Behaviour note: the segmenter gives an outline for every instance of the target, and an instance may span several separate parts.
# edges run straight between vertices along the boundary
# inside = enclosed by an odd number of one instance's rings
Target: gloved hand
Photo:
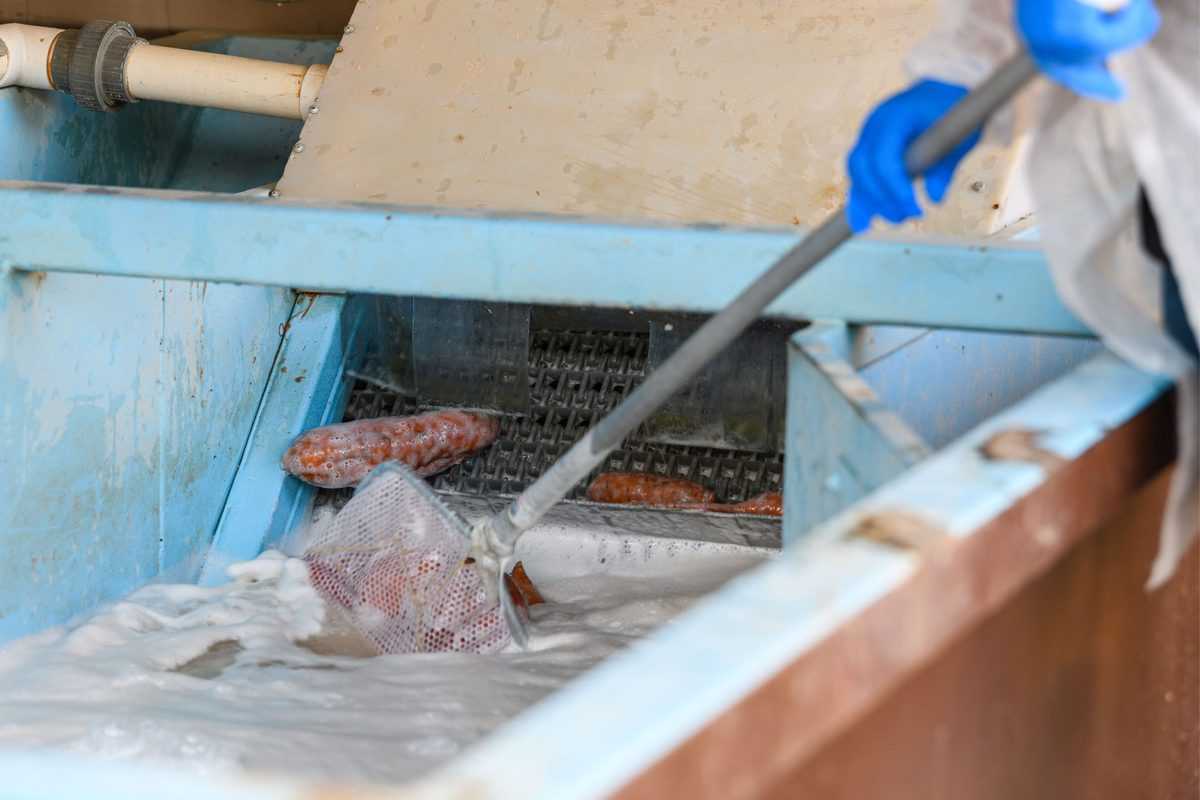
[[[1131,0],[1120,10],[1109,12],[1077,0],[1018,0],[1015,9],[1016,25],[1033,59],[1048,77],[1081,95],[1103,100],[1117,100],[1123,96],[1123,88],[1107,69],[1106,56],[1140,45],[1153,37],[1161,21],[1153,0]]]
[[[867,117],[857,141],[848,158],[848,168],[851,184],[847,213],[851,228],[857,233],[866,230],[874,217],[880,216],[894,224],[920,215],[922,211],[916,200],[912,181],[905,171],[904,156],[908,144],[931,126],[968,92],[967,88],[931,80],[923,80],[884,101]],[[933,202],[940,204],[946,193],[958,163],[978,143],[981,131],[977,131],[924,175],[925,192]]]

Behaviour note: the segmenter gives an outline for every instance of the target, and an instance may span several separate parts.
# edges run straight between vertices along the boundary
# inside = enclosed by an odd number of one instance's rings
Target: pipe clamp
[[[71,94],[80,106],[97,111],[112,111],[127,103],[136,101],[127,90],[125,76],[127,57],[132,48],[144,40],[139,39],[130,23],[121,21],[96,20],[86,24],[77,31],[64,31],[55,43],[51,61],[51,79],[56,89]]]

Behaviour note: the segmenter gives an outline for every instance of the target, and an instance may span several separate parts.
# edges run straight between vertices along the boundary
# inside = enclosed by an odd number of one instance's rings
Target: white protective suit
[[[1042,241],[1059,292],[1068,306],[1118,355],[1146,371],[1170,376],[1177,381],[1179,455],[1149,586],[1154,589],[1168,579],[1200,528],[1200,382],[1194,361],[1166,335],[1160,323],[1162,267],[1149,259],[1139,244],[1138,186],[1145,188],[1194,329],[1200,326],[1200,0],[1157,0],[1163,23],[1150,43],[1109,59],[1109,68],[1126,89],[1126,98],[1117,104],[1088,100],[1042,77],[1037,91],[1027,91],[1014,111],[1035,124],[1029,152],[1029,181]],[[913,49],[906,66],[914,75],[973,87],[1016,50],[1018,43],[1011,0],[943,0],[944,26]],[[1014,117],[1009,111],[988,128],[987,136],[1008,137]]]

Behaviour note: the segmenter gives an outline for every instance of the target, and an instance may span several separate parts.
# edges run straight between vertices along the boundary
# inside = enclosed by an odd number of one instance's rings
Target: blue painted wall
[[[886,406],[897,413],[935,450],[944,447],[987,418],[1015,404],[1035,390],[1102,351],[1102,345],[1097,340],[986,332],[931,330],[903,348],[863,368],[860,373]]]
[[[251,427],[294,297],[285,289],[81,275],[0,272],[0,642],[60,622],[156,578],[193,579],[198,575]],[[158,103],[137,104],[113,115],[79,111],[67,95],[0,89],[0,178],[236,192],[276,180],[301,124]],[[334,43],[260,39],[226,39],[204,45],[215,51],[307,63],[328,62]]]
[[[73,100],[64,93],[0,89],[0,180],[32,180],[114,186],[236,192],[272,182],[280,176],[290,147],[299,136],[301,122],[212,109],[201,109],[165,103],[135,103],[116,113],[102,114],[78,111]],[[308,64],[330,62],[335,41],[305,41],[260,37],[230,37],[197,44],[197,49],[234,55]]]

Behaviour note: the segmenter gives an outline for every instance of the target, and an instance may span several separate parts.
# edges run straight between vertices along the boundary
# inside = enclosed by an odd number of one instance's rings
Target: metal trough
[[[0,798],[632,797],[1180,797],[1198,788],[1197,552],[1162,592],[1143,593],[1172,455],[1171,387],[1106,355],[1057,300],[1035,243],[904,239],[859,240],[790,292],[770,311],[798,328],[773,356],[787,396],[779,443],[733,450],[637,438],[619,457],[626,466],[724,475],[727,495],[781,486],[788,501],[782,523],[566,506],[546,526],[573,536],[616,526],[627,535],[783,549],[635,648],[600,665],[414,787],[317,786],[279,776],[187,777],[138,764],[85,762],[65,753],[0,753]],[[220,582],[224,566],[278,542],[312,507],[314,492],[281,473],[278,456],[297,431],[344,417],[417,407],[421,398],[362,380],[382,342],[378,297],[532,306],[527,380],[541,423],[512,423],[504,449],[443,477],[440,488],[476,505],[510,494],[548,464],[583,414],[595,415],[645,369],[655,320],[712,312],[799,235],[793,230],[630,224],[270,198],[263,187],[277,179],[301,129],[298,122],[143,103],[114,116],[79,111],[66,96],[0,89],[0,642],[63,623],[154,579]],[[212,50],[301,63],[328,62],[336,43],[240,37],[203,41]],[[573,335],[633,340],[632,356],[606,363],[570,362]],[[593,320],[564,339],[547,318]],[[595,321],[596,307],[637,317],[621,326]],[[568,381],[591,370],[596,390]]]

